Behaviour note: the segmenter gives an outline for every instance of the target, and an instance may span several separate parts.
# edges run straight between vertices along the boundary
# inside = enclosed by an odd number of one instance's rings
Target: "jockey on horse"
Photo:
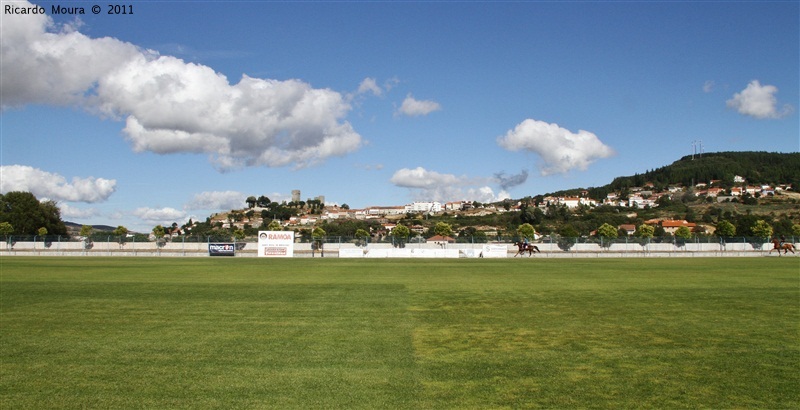
[[[776,237],[772,242],[773,244],[773,249],[769,251],[769,255],[773,250],[778,250],[778,255],[781,256],[781,250],[783,250],[785,254],[789,252],[795,253],[794,249],[794,245],[790,243],[786,243],[785,236],[782,235],[779,241]]]
[[[529,254],[529,256],[532,256],[533,252],[537,252],[542,253],[537,246],[529,244],[527,237],[523,237],[523,241],[518,241],[514,243],[518,248],[518,252],[513,256],[515,257],[527,251]]]

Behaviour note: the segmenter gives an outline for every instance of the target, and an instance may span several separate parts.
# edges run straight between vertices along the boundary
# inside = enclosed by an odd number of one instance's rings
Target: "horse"
[[[541,252],[537,246],[529,244],[525,244],[524,242],[518,241],[519,242],[514,242],[514,245],[518,247],[518,252],[513,256],[515,257],[527,251],[530,257],[533,255],[533,252],[537,252],[541,253]]]
[[[778,255],[781,256],[781,250],[783,250],[785,254],[789,252],[790,250],[793,254],[795,253],[794,249],[795,249],[794,245],[791,243],[785,243],[781,245],[779,240],[777,239],[773,239],[772,244],[773,242],[773,249],[769,251],[768,255],[769,253],[770,255],[773,250],[778,250]]]

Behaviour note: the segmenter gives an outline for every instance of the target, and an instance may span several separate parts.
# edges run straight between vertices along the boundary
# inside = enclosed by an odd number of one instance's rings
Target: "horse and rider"
[[[773,245],[773,249],[770,250],[768,254],[771,254],[772,251],[777,250],[780,257],[781,255],[781,250],[785,254],[791,251],[794,255],[795,251],[795,246],[791,243],[786,243],[785,236],[781,235],[780,240],[776,238],[772,240]]]
[[[535,251],[541,253],[538,247],[529,243],[527,238],[523,238],[523,240],[515,242],[514,245],[518,247],[518,252],[513,256],[515,257],[527,251],[529,256],[532,256]]]

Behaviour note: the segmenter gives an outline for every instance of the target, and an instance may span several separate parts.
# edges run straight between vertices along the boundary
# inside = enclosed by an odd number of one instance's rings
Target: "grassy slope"
[[[538,260],[275,260],[249,259],[19,258],[0,258],[0,403],[9,408],[141,407],[150,408],[309,408],[736,407],[785,408],[800,406],[800,266],[797,258]]]

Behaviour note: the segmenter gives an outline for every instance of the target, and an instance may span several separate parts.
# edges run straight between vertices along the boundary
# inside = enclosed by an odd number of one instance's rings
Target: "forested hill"
[[[608,185],[588,189],[590,198],[605,198],[606,194],[632,187],[640,187],[649,182],[654,184],[657,190],[663,189],[672,184],[679,184],[686,186],[702,182],[707,183],[712,180],[720,180],[723,187],[733,186],[734,176],[742,176],[750,185],[763,184],[792,184],[794,190],[798,190],[800,186],[800,153],[738,152],[718,152],[692,156],[688,155],[666,166],[631,176],[617,177]],[[581,190],[581,189],[557,192],[549,195],[570,195]]]
[[[771,184],[792,183],[796,188],[796,184],[800,179],[800,153],[737,152],[718,152],[692,156],[688,155],[670,165],[632,176],[615,178],[608,187],[615,190],[627,187],[640,186],[647,182],[651,182],[657,185],[680,184],[688,187],[693,183],[708,182],[712,180],[721,180],[723,185],[731,185],[735,175],[744,177],[748,184]]]

